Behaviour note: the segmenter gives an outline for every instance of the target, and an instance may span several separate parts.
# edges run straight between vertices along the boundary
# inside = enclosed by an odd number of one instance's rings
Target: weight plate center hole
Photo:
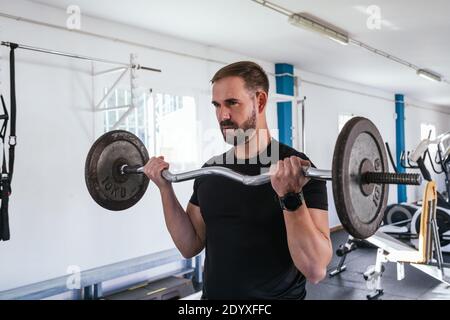
[[[114,163],[112,167],[112,175],[117,183],[124,183],[129,179],[129,175],[125,174],[122,173],[122,170],[121,170],[124,165],[128,165],[127,161],[123,158],[118,158]]]
[[[374,166],[370,160],[366,159],[364,159],[361,164],[359,172],[360,181],[359,181],[362,193],[366,196],[370,196],[373,193],[375,185],[374,184],[366,183],[364,179],[365,174],[369,172],[374,172]]]

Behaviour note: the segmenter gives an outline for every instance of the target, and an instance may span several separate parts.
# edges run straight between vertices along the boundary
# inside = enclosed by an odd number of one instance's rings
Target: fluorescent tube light
[[[289,22],[293,25],[316,32],[327,37],[332,40],[337,42],[343,45],[348,45],[349,41],[348,35],[324,25],[305,16],[296,12],[289,17]]]
[[[418,75],[426,79],[433,81],[440,82],[442,81],[442,77],[441,76],[430,71],[424,70],[425,69],[421,69],[417,71],[417,75]]]

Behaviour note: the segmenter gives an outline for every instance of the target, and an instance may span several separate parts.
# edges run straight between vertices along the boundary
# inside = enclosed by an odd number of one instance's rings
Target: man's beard
[[[231,145],[236,146],[248,143],[248,142],[254,135],[256,131],[256,107],[254,107],[250,116],[241,126],[236,125],[236,124],[229,120],[225,120],[220,123],[221,129],[225,142]]]

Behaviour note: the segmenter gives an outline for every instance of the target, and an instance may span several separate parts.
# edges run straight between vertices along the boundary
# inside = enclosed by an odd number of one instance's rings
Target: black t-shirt
[[[304,299],[306,292],[305,287],[306,279],[295,266],[290,255],[284,218],[277,196],[270,183],[258,186],[247,186],[225,177],[208,175],[195,179],[194,190],[190,202],[200,208],[206,227],[206,251],[204,277],[203,298],[208,299]],[[277,161],[294,155],[309,161],[305,155],[286,145],[273,139],[266,149],[253,159],[237,160],[234,154],[234,148],[223,154],[209,160],[203,167],[212,166],[223,166],[245,175],[253,176],[261,174]],[[306,204],[309,208],[328,210],[326,182],[311,179],[304,187],[303,191]]]

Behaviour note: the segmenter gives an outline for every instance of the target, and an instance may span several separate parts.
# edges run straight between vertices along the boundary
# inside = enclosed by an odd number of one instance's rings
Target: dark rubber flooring
[[[307,300],[366,300],[368,294],[372,292],[367,286],[362,274],[367,270],[368,266],[375,264],[377,249],[369,246],[359,246],[357,250],[350,252],[347,256],[346,263],[347,269],[343,273],[331,278],[327,275],[327,277],[317,285],[307,283]],[[386,269],[381,280],[384,295],[379,298],[381,300],[410,300],[441,299],[450,300],[450,287],[415,268],[405,264],[405,278],[399,282],[397,279],[397,271],[395,262],[385,264]],[[333,250],[335,251],[342,244],[346,242],[348,235],[345,231],[337,231],[332,234]],[[328,271],[334,270],[340,259],[334,251],[333,259],[329,266]],[[444,254],[444,258],[446,262],[450,262],[450,254]]]

